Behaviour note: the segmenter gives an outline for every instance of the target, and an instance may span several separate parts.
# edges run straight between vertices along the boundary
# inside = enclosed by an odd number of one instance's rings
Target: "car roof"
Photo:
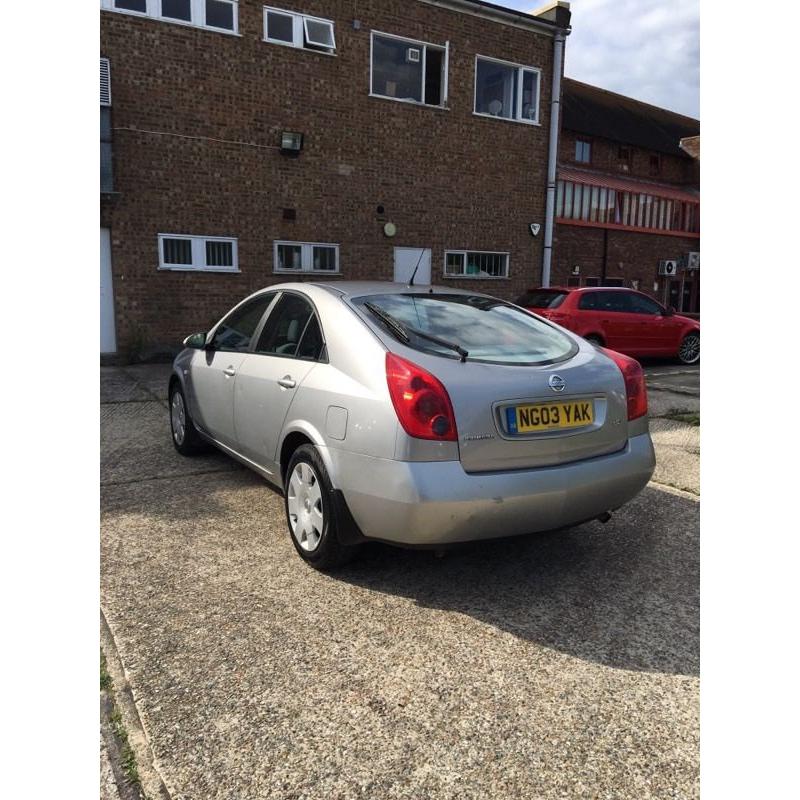
[[[314,282],[307,284],[294,284],[298,288],[305,286],[312,285],[341,296],[354,297],[372,294],[399,294],[412,292],[475,295],[483,293],[448,286],[421,284],[409,285],[405,283],[382,281],[336,281],[329,283]]]

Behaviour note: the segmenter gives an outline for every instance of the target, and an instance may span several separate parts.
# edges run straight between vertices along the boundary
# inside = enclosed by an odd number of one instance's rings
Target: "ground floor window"
[[[274,272],[312,272],[339,273],[339,245],[335,244],[282,241],[275,241],[274,246]]]
[[[474,251],[457,251],[453,250],[445,252],[445,277],[505,278],[509,276],[509,253]]]
[[[170,234],[158,234],[159,258],[159,270],[191,270],[221,272],[238,272],[238,243],[236,238]]]

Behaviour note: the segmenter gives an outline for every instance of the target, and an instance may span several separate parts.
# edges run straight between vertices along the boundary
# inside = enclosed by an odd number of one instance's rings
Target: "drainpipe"
[[[552,83],[550,118],[550,129],[547,180],[547,187],[542,276],[542,287],[550,287],[556,186],[556,173],[560,124],[560,111],[561,81],[566,34],[560,30],[554,36],[553,78]]]

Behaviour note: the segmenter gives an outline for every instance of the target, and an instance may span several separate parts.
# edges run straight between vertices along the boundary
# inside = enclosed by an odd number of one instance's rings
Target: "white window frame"
[[[542,70],[537,67],[529,66],[477,54],[475,58],[474,73],[473,115],[496,120],[519,123],[536,126],[540,126]],[[515,101],[515,117],[496,116],[483,112],[477,112],[477,105],[478,67],[480,61],[490,62],[517,69],[519,77]],[[522,97],[524,85],[524,72],[536,73],[537,79],[536,104],[536,118],[532,120],[517,116],[522,110]]]
[[[228,273],[240,273],[238,259],[238,239],[234,237],[206,236],[201,236],[181,234],[159,233],[158,238],[159,270],[170,271],[194,271]],[[165,263],[163,243],[166,238],[191,242],[192,263],[187,265],[178,265]],[[208,266],[206,262],[206,242],[223,242],[232,244],[232,260],[234,264],[230,267]]]
[[[219,0],[233,6],[233,29],[217,27],[206,23],[206,0],[190,0],[191,16],[191,22],[162,16],[162,0],[146,0],[146,11],[142,12],[126,9],[116,8],[113,0],[100,0],[101,9],[121,14],[151,18],[168,23],[198,28],[230,35],[240,36],[239,29],[239,0]]]
[[[317,242],[305,242],[286,240],[275,240],[273,248],[273,272],[281,274],[306,274],[333,275],[340,274],[340,244]],[[294,247],[301,247],[301,267],[297,269],[292,269],[279,267],[278,247],[283,245]],[[321,247],[335,249],[335,270],[314,270],[313,265],[313,247]]]
[[[443,45],[409,38],[372,29],[370,39],[369,97],[394,101],[434,109],[446,110],[448,106],[450,41],[446,41]],[[410,100],[403,98],[398,98],[373,92],[374,44],[375,36],[392,39],[412,45],[419,46],[422,51],[421,56],[422,71],[421,76],[421,101]],[[444,52],[444,66],[442,80],[442,99],[439,105],[424,103],[427,60],[427,51],[428,47]]]
[[[263,42],[290,47],[324,55],[336,56],[335,21],[328,19],[322,18],[282,8],[263,6]],[[268,16],[269,12],[292,18],[293,41],[289,42],[284,40],[268,37]],[[322,45],[310,42],[311,46],[306,46],[306,41],[308,37],[307,26],[308,21],[324,23],[330,25],[333,46]]]
[[[509,278],[510,274],[510,253],[505,251],[481,251],[472,249],[468,250],[449,249],[444,252],[443,271],[443,277],[447,279],[494,280],[504,280]],[[479,255],[483,254],[501,256],[505,257],[505,267],[504,274],[499,276],[483,275],[472,275],[465,272],[460,274],[451,274],[447,272],[447,260],[449,255],[459,255],[463,256],[463,267],[466,271],[468,256],[471,254]]]

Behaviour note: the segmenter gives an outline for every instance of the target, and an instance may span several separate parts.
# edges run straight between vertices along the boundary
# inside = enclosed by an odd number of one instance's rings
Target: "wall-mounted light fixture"
[[[281,135],[281,145],[280,149],[282,154],[297,157],[300,153],[303,147],[303,134],[298,132],[283,131]]]

